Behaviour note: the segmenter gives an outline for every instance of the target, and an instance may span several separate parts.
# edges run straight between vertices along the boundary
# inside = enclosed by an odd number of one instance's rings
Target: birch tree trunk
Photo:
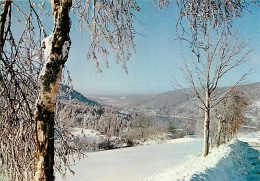
[[[40,78],[40,90],[38,99],[36,105],[34,119],[34,135],[35,143],[34,166],[34,172],[33,181],[53,181],[54,179],[54,121],[58,90],[61,78],[61,73],[65,63],[68,58],[68,54],[71,42],[69,34],[71,25],[69,14],[71,8],[72,2],[71,0],[52,0],[51,2],[52,6],[54,23],[54,30],[52,34],[44,40],[43,45],[45,49],[45,64],[41,73]]]
[[[204,113],[205,114],[204,119],[204,139],[203,152],[203,156],[206,157],[208,155],[209,151],[209,131],[210,115],[210,100],[209,102],[210,95],[208,89],[206,92],[206,96],[205,101],[206,105]]]

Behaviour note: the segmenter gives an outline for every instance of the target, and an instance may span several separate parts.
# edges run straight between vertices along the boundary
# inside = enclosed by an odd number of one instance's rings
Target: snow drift
[[[193,181],[198,180],[206,180],[217,181],[245,180],[252,169],[253,165],[251,165],[251,162],[248,156],[248,143],[242,142],[237,140],[232,142],[227,145],[220,146],[219,148],[213,150],[206,158],[201,157],[193,157],[188,161],[169,169],[168,169],[161,173],[153,177],[147,178],[143,180],[147,181],[160,181],[189,180]]]

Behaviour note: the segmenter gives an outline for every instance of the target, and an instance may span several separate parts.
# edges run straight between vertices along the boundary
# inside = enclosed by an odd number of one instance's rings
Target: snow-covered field
[[[88,157],[76,163],[76,165],[72,167],[75,172],[75,175],[68,175],[67,179],[70,181],[120,181],[134,181],[138,180],[149,181],[193,180],[229,181],[238,180],[260,180],[260,159],[259,161],[260,154],[259,150],[260,140],[260,132],[245,134],[239,136],[240,141],[238,140],[224,146],[214,149],[207,158],[200,157],[200,153],[202,146],[202,140],[194,138],[185,138],[168,141],[167,143],[163,144],[141,146],[130,148],[126,148],[114,150],[87,153]],[[56,175],[58,181],[62,180],[61,175]]]
[[[84,159],[77,162],[75,166],[71,168],[76,172],[74,176],[69,174],[66,180],[73,181],[135,181],[149,177],[153,176],[174,165],[179,164],[190,159],[190,155],[194,155],[201,151],[202,145],[202,140],[193,138],[182,138],[180,139],[172,140],[166,143],[162,144],[153,145],[149,145],[127,148],[123,148],[115,150],[104,151],[87,153],[88,157]],[[62,179],[60,175],[56,175],[58,181],[61,181]]]
[[[244,142],[252,143],[256,143],[260,144],[260,131],[256,132],[248,133],[240,134],[238,137],[238,139]]]
[[[202,181],[260,181],[260,131],[248,134],[241,134],[238,139],[226,145],[221,146],[212,150],[208,157],[204,158],[199,155],[202,145],[202,140],[194,138],[184,138],[168,141],[167,143],[134,147],[130,148],[123,148],[115,150],[93,152],[87,153],[88,157],[79,161],[72,167],[75,172],[75,175],[68,174],[67,180],[72,181],[139,181],[177,181],[181,180]],[[56,180],[62,181],[62,177],[58,174],[56,174]]]

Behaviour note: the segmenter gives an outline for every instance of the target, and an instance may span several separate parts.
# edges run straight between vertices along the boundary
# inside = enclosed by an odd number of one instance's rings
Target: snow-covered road
[[[260,181],[260,154],[259,150],[260,140],[260,132],[255,132],[253,133],[239,135],[239,140],[235,139],[226,145],[222,145],[218,148],[214,148],[206,158],[200,157],[194,157],[187,161],[179,165],[175,165],[152,177],[144,179],[147,181],[201,181]]]
[[[191,156],[195,154],[201,152],[202,144],[202,140],[198,139],[190,138],[184,138],[180,139],[173,140],[165,144],[152,145],[140,146],[136,147],[105,151],[96,152],[88,153],[88,157],[82,160],[78,161],[76,165],[71,168],[76,171],[75,175],[73,176],[69,174],[66,178],[70,181],[136,181],[148,177],[155,175],[170,167],[188,160],[190,155]],[[56,175],[58,181],[62,180],[60,175]]]
[[[253,166],[253,168],[250,172],[246,179],[246,180],[251,181],[259,181],[260,179],[260,132],[256,132],[248,134],[243,134],[239,136],[239,140],[243,141],[247,143],[248,143],[248,158]]]

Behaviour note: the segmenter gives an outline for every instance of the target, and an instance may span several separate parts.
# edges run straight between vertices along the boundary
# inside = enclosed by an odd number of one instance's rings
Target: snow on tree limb
[[[132,52],[135,52],[135,45],[133,41],[136,32],[134,30],[133,25],[133,21],[135,18],[133,11],[139,11],[139,7],[137,5],[135,0],[113,0],[109,1],[99,0],[84,0],[78,1],[74,1],[75,5],[76,14],[79,18],[78,25],[80,32],[84,27],[89,32],[91,39],[91,44],[86,58],[94,60],[99,71],[102,71],[99,67],[99,55],[103,56],[106,65],[108,68],[108,61],[109,49],[113,49],[116,53],[115,58],[117,63],[121,62],[123,67],[127,73],[126,63],[131,57]]]

